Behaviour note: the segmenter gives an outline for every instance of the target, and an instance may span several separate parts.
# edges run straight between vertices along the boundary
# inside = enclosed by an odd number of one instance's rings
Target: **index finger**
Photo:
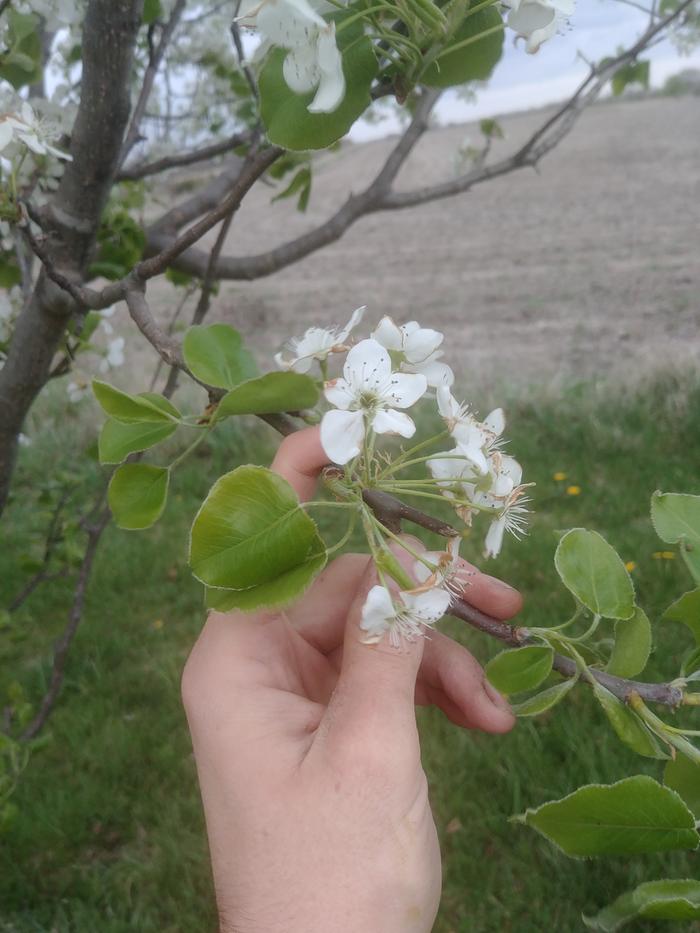
[[[283,440],[271,465],[271,469],[287,480],[297,493],[302,502],[313,498],[319,476],[323,468],[330,462],[320,442],[320,428],[316,426],[292,433]]]

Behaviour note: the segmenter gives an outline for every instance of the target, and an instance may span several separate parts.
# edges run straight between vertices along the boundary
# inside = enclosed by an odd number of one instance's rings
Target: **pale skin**
[[[367,555],[349,554],[334,560],[296,604],[282,612],[211,614],[185,666],[182,686],[203,800],[222,933],[427,933],[432,929],[441,893],[441,859],[416,728],[415,704],[434,704],[458,727],[503,734],[515,723],[507,702],[485,682],[482,669],[466,649],[438,631],[396,650],[385,641],[368,646],[359,627],[362,604],[378,576]],[[271,467],[295,488],[301,500],[312,499],[320,471],[327,461],[314,428],[285,439]],[[519,593],[495,578],[475,572],[463,594],[472,605],[500,619],[510,618],[522,607]],[[398,547],[395,553],[410,573],[414,560]]]

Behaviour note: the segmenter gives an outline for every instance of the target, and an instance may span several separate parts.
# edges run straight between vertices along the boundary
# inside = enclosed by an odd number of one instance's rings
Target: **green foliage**
[[[161,0],[144,0],[142,20],[145,25],[150,25],[154,23],[159,19],[162,18],[163,13]]]
[[[240,383],[256,375],[257,367],[251,354],[243,345],[242,338],[238,331],[226,324],[218,323],[208,326],[202,325],[190,327],[185,335],[183,343],[183,353],[187,366],[195,377],[207,385],[225,389],[232,389]]]
[[[664,773],[664,784],[677,792],[697,818],[700,819],[700,765],[692,761],[683,755],[679,754],[667,763]]]
[[[147,422],[125,423],[109,418],[104,424],[99,435],[98,446],[98,452],[100,463],[105,464],[118,464],[131,453],[144,451],[170,437],[177,429],[177,425],[172,423],[155,423]]]
[[[9,289],[21,282],[21,273],[14,254],[6,251],[0,250],[0,288]]]
[[[144,250],[146,239],[142,226],[123,209],[113,209],[104,216],[97,233],[97,258],[91,263],[88,273],[89,277],[101,276],[111,280],[117,280],[127,275],[141,258]]]
[[[502,17],[494,5],[475,12],[468,11],[462,23],[438,57],[422,74],[421,81],[429,87],[444,88],[462,84],[467,82],[488,79],[501,57],[504,40],[504,29]]]
[[[148,393],[140,393],[133,396],[123,392],[108,384],[97,380],[93,380],[92,386],[95,397],[105,413],[121,423],[146,423],[169,424],[179,421],[180,414],[173,404],[159,395]]]
[[[613,649],[606,668],[609,673],[626,678],[633,678],[640,674],[646,666],[652,646],[652,635],[650,622],[645,612],[639,607],[635,607],[635,611],[631,618],[618,620],[615,625],[615,640]]]
[[[676,793],[644,775],[637,775],[610,785],[590,785],[580,788],[561,800],[549,802],[528,811],[515,819],[537,830],[572,858],[609,855],[632,855],[651,852],[664,852],[679,849],[694,850],[700,841],[693,815]]]
[[[17,90],[40,80],[42,71],[41,62],[42,51],[38,28],[40,19],[32,13],[24,14],[10,8],[3,14],[7,20],[7,29],[4,38],[7,48],[0,55],[0,79],[8,82]]]
[[[310,113],[307,108],[315,96],[315,91],[301,95],[291,92],[284,79],[282,69],[287,51],[274,47],[268,55],[259,77],[259,83],[261,114],[270,142],[291,150],[324,149],[342,137],[371,103],[370,87],[377,73],[377,62],[371,41],[362,34],[362,23],[358,21],[337,33],[337,43],[342,56],[347,89],[343,100],[333,113]],[[346,15],[335,18],[339,28]]]
[[[218,406],[216,413],[216,421],[233,415],[256,414],[268,414],[312,408],[319,399],[319,389],[317,384],[310,376],[291,372],[272,372],[242,383],[224,396]]]
[[[638,755],[654,759],[666,759],[670,756],[664,751],[656,738],[633,711],[602,685],[591,677],[591,683],[595,695],[606,715],[615,733],[622,742]]]
[[[671,621],[680,622],[686,625],[690,629],[694,636],[697,644],[700,645],[700,588],[695,589],[686,593],[673,603],[665,612],[662,618],[667,621]]]
[[[552,670],[553,650],[545,646],[528,646],[521,648],[502,652],[490,660],[486,668],[486,674],[490,682],[500,691],[506,694],[516,693],[537,688],[542,684]]]
[[[242,466],[220,478],[213,486],[194,520],[190,543],[190,564],[196,577],[210,587],[246,591],[247,608],[285,603],[302,592],[325,563],[325,548],[314,523],[302,508],[292,487],[278,475],[261,467]]]
[[[577,678],[570,678],[548,688],[518,704],[512,704],[513,712],[519,717],[526,717],[537,716],[551,709],[562,700],[577,683]]]
[[[274,197],[272,199],[273,202],[288,198],[297,197],[297,209],[301,212],[305,212],[308,206],[311,191],[312,177],[311,168],[307,165],[298,170],[286,188]]]
[[[569,531],[561,538],[555,556],[555,566],[563,583],[579,601],[594,613],[607,618],[630,619],[635,611],[633,585],[623,563],[613,548],[596,532],[578,528]]]
[[[635,84],[640,85],[643,89],[648,90],[650,77],[650,62],[638,60],[627,64],[616,71],[611,80],[611,84],[613,95],[618,96],[629,86]]]
[[[679,543],[683,558],[695,582],[700,584],[700,495],[665,493],[658,491],[652,495],[651,511],[652,521],[659,537],[667,543]]]
[[[635,919],[672,920],[678,921],[700,919],[700,882],[695,880],[664,880],[643,883],[634,890],[624,894],[594,917],[583,917],[587,928],[605,933],[613,933]]]
[[[117,468],[109,484],[108,491],[108,502],[117,526],[126,530],[142,530],[154,524],[162,514],[166,504],[169,482],[169,469],[162,467],[140,463],[127,463]]]

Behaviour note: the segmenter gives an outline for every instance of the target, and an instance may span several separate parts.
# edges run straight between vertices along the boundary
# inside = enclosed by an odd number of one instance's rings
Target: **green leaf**
[[[700,645],[698,645],[689,651],[683,658],[681,669],[681,676],[688,677],[700,671]]]
[[[119,467],[113,475],[108,488],[108,502],[116,524],[121,528],[128,530],[140,530],[149,527],[156,522],[162,513],[166,503],[169,481],[169,469],[162,467],[139,463],[128,463]]]
[[[319,390],[315,381],[309,376],[291,372],[272,372],[260,377],[246,381],[230,391],[223,397],[216,411],[215,420],[234,415],[253,414],[267,414],[288,411],[295,411],[313,407],[318,400]]]
[[[528,646],[522,648],[503,651],[487,663],[485,670],[488,679],[499,691],[508,694],[534,689],[545,680],[551,671],[553,658],[553,650],[545,646]]]
[[[671,621],[680,622],[688,626],[693,634],[697,643],[700,645],[700,587],[686,593],[673,603],[665,612],[661,618],[665,621]]]
[[[431,87],[444,88],[472,81],[488,79],[501,57],[504,40],[503,20],[496,8],[492,6],[467,16],[454,34],[449,44],[436,60],[426,69],[421,78],[421,83]]]
[[[296,173],[287,187],[272,199],[273,203],[283,199],[289,198],[298,195],[297,208],[300,212],[305,212],[308,206],[310,196],[312,179],[311,171],[308,166],[304,166]]]
[[[679,794],[698,819],[700,819],[700,765],[682,754],[678,754],[666,764],[664,775],[664,784],[671,788]]]
[[[550,709],[560,702],[577,683],[577,678],[570,678],[543,691],[511,707],[513,711],[518,717],[526,717],[539,715]]]
[[[207,588],[206,603],[208,608],[224,612],[235,610],[250,611],[262,608],[269,609],[276,608],[288,604],[302,594],[325,565],[327,558],[325,548],[321,546],[318,553],[310,555],[306,561],[269,582],[243,590]]]
[[[669,757],[655,737],[629,707],[597,681],[592,679],[593,692],[601,705],[613,729],[621,741],[639,755],[655,759],[668,759]]]
[[[345,97],[333,113],[310,113],[307,108],[315,96],[315,89],[307,94],[297,94],[288,87],[282,73],[283,63],[288,51],[275,47],[267,56],[259,78],[261,114],[270,142],[291,150],[323,149],[345,135],[357,119],[371,104],[370,87],[377,73],[378,65],[371,41],[362,34],[360,21],[337,33],[337,43],[342,55],[346,87]],[[345,17],[351,13],[332,17],[339,27]]]
[[[632,920],[639,918],[661,920],[692,920],[700,918],[700,881],[689,879],[680,880],[664,879],[658,881],[641,883],[636,889],[624,894],[593,917],[583,917],[584,923],[589,929],[611,933],[620,929]]]
[[[578,528],[569,531],[560,539],[555,556],[555,566],[563,583],[577,599],[593,612],[607,618],[630,619],[635,612],[633,584],[622,561],[614,549],[598,533]]]
[[[13,256],[6,252],[0,252],[0,288],[9,289],[21,282],[21,272],[18,264]]]
[[[209,326],[197,325],[190,327],[185,335],[183,343],[183,353],[186,364],[196,378],[209,385],[230,390],[242,382],[255,376],[258,370],[250,352],[244,348],[241,334],[229,325],[218,323]]]
[[[42,49],[39,34],[39,19],[32,13],[20,13],[10,8],[7,12],[8,28],[4,41],[10,51],[0,55],[0,78],[6,80],[17,90],[22,87],[39,81],[42,74]]]
[[[150,25],[157,21],[163,14],[161,0],[144,0],[142,20],[145,25]]]
[[[676,543],[683,540],[700,542],[700,496],[687,494],[663,493],[657,491],[652,495],[651,504],[651,514],[652,522],[657,533],[662,540],[668,543]]]
[[[687,494],[663,493],[656,491],[651,498],[651,519],[657,533],[662,540],[668,543],[680,543],[681,554],[695,582],[700,584],[700,496]]]
[[[98,380],[93,380],[92,386],[96,399],[107,414],[116,420],[125,423],[171,423],[180,419],[180,414],[173,404],[154,393],[144,393],[134,396],[129,395],[114,387]]]
[[[171,436],[177,430],[177,425],[170,423],[161,424],[151,423],[132,423],[126,424],[111,418],[104,423],[99,436],[98,447],[100,464],[114,464],[119,463],[131,453],[146,450]]]
[[[268,604],[293,597],[311,581],[302,570],[292,581],[301,587],[293,593],[285,576],[306,564],[313,563],[313,572],[318,572],[325,562],[317,559],[326,551],[315,524],[302,508],[292,487],[278,475],[262,467],[242,466],[220,478],[213,486],[194,520],[190,542],[190,562],[194,575],[207,586],[227,589],[246,590],[268,585],[262,594]]]
[[[636,61],[627,64],[618,69],[613,76],[611,81],[612,91],[614,96],[620,96],[627,86],[637,84],[645,89],[649,89],[650,65],[649,61]]]
[[[606,855],[627,855],[697,848],[700,838],[695,828],[694,817],[677,794],[645,775],[637,775],[610,785],[586,785],[560,800],[548,802],[513,819],[533,827],[568,855],[574,857],[586,857]]]
[[[644,668],[648,660],[652,644],[651,626],[648,617],[640,607],[636,607],[634,614],[631,618],[618,620],[615,625],[615,641],[612,653],[606,668],[608,672],[620,677],[632,678],[638,675]]]

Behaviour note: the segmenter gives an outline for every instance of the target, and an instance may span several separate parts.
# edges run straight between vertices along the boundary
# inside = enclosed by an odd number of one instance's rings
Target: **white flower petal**
[[[501,435],[505,429],[505,416],[502,408],[497,408],[488,414],[484,420],[484,424],[497,438]]]
[[[433,624],[441,619],[449,607],[450,601],[450,595],[446,590],[436,587],[422,593],[401,592],[400,596],[406,607],[417,620],[428,625]]]
[[[343,411],[335,409],[324,414],[320,427],[320,438],[323,449],[332,462],[342,465],[348,462],[360,453],[365,433],[364,415],[362,411]]]
[[[338,332],[337,337],[339,343],[344,343],[353,329],[361,323],[367,307],[366,305],[355,309],[345,327]]]
[[[460,413],[460,405],[452,394],[448,386],[438,386],[436,394],[438,409],[441,416],[445,419],[454,419],[459,417]]]
[[[329,403],[340,409],[347,410],[356,401],[356,397],[349,384],[342,378],[329,381],[325,386],[324,391],[325,396]]]
[[[403,335],[401,330],[389,316],[384,316],[370,336],[388,350],[401,350],[403,346]]]
[[[320,80],[317,92],[313,100],[308,106],[309,113],[330,113],[336,110],[344,98],[346,85],[343,69],[342,56],[336,45],[335,34],[335,24],[329,24],[319,35],[316,49],[317,57],[317,65],[320,76]]]
[[[500,552],[502,545],[505,526],[505,518],[499,518],[492,522],[487,533],[485,541],[484,556],[488,558],[497,557]]]
[[[517,10],[513,10],[509,13],[507,23],[520,36],[526,39],[526,49],[528,53],[533,54],[538,51],[542,43],[553,36],[556,32],[558,23],[557,11],[543,2],[522,2]]]
[[[396,614],[391,595],[385,586],[375,585],[370,589],[362,610],[360,628],[368,633],[369,639],[377,642],[389,628]]]
[[[438,331],[426,328],[420,328],[407,330],[408,325],[404,325],[404,344],[403,349],[406,359],[410,363],[418,363],[424,361],[434,353],[443,341],[444,335]]]
[[[0,151],[4,149],[8,144],[12,142],[14,135],[13,128],[7,120],[0,122]]]
[[[256,23],[260,32],[275,45],[289,49],[310,44],[310,38],[320,29],[325,28],[326,24],[306,0],[266,0],[257,14]]]
[[[317,61],[315,49],[310,45],[296,47],[291,50],[283,61],[283,78],[291,90],[299,94],[304,94],[309,92],[317,86],[321,78],[321,74]]]
[[[482,438],[480,432],[472,426],[470,430],[460,431],[461,425],[455,427],[454,436],[458,443],[458,451],[471,463],[478,473],[485,476],[489,471],[489,466],[488,461],[482,449]]]
[[[454,374],[450,366],[437,359],[439,354],[433,354],[430,358],[422,362],[403,366],[402,369],[409,372],[419,373],[425,376],[429,387],[439,388],[441,386],[451,386],[454,382]]]
[[[386,409],[378,412],[373,419],[372,426],[376,433],[381,434],[397,434],[407,438],[412,437],[416,430],[416,426],[409,416],[401,412],[396,411],[392,409]]]
[[[357,344],[349,351],[344,365],[343,374],[345,379],[357,394],[367,391],[375,391],[388,381],[391,374],[391,360],[385,348],[379,343],[372,339],[365,339]]]
[[[394,373],[391,378],[391,385],[389,390],[383,393],[388,404],[400,408],[409,408],[419,400],[425,393],[427,389],[427,381],[425,376],[421,374],[403,373]]]

